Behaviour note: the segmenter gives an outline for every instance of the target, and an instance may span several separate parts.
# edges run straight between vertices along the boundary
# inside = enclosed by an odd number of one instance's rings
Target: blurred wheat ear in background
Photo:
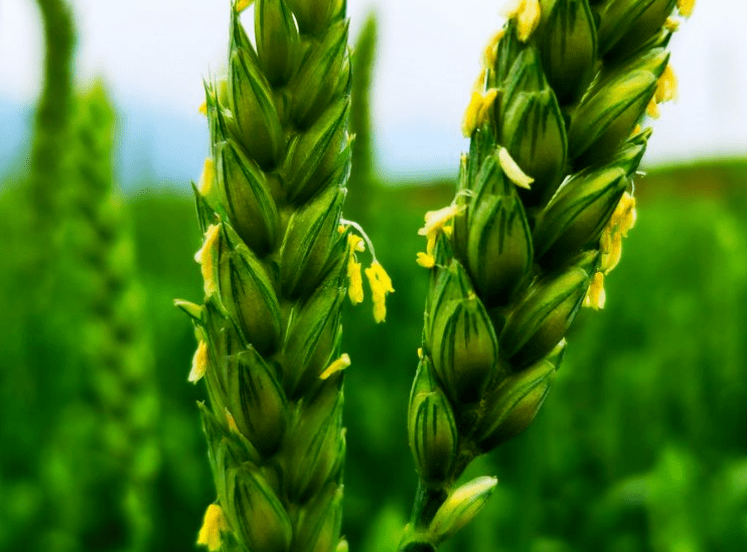
[[[160,455],[157,440],[158,406],[153,361],[144,313],[144,294],[135,271],[135,251],[129,219],[124,204],[113,188],[113,146],[115,113],[101,82],[75,97],[71,141],[68,145],[69,179],[61,191],[65,208],[61,273],[67,281],[69,323],[74,325],[77,390],[63,407],[44,458],[43,480],[55,509],[50,515],[49,545],[57,550],[100,549],[141,551],[150,549],[152,533],[152,493]]]
[[[566,348],[565,334],[582,304],[598,309],[604,306],[603,278],[616,266],[621,254],[621,239],[635,223],[634,177],[652,130],[639,127],[646,113],[657,117],[657,104],[673,98],[677,90],[666,47],[679,22],[673,15],[688,16],[693,4],[671,0],[516,0],[506,10],[508,21],[484,52],[483,67],[464,118],[463,133],[471,139],[469,154],[462,157],[456,195],[451,205],[426,215],[427,250],[418,256],[418,263],[431,271],[422,349],[410,399],[409,438],[420,480],[411,522],[400,547],[406,552],[433,550],[469,522],[482,508],[498,480],[482,476],[457,488],[457,480],[471,461],[517,435],[529,425],[544,402]]]
[[[340,349],[342,305],[350,278],[352,301],[362,301],[362,276],[355,255],[365,247],[355,224],[340,219],[351,155],[348,127],[351,78],[344,0],[260,0],[254,3],[255,43],[251,43],[240,21],[240,12],[253,2],[238,2],[231,9],[228,77],[208,83],[205,110],[210,125],[211,149],[196,196],[204,243],[196,258],[201,265],[205,295],[204,305],[176,302],[194,320],[198,343],[189,380],[205,379],[210,403],[200,407],[218,496],[208,509],[197,541],[212,550],[250,550],[260,552],[345,550],[347,545],[340,535],[345,431],[342,427],[343,371],[351,361]],[[377,319],[384,319],[383,298],[390,288],[377,262],[369,270]]]

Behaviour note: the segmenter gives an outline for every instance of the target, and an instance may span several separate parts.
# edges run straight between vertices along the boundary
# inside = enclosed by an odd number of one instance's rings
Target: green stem
[[[448,495],[444,488],[432,489],[419,479],[410,523],[400,544],[400,552],[435,552],[437,545],[427,540],[425,531],[439,508]]]

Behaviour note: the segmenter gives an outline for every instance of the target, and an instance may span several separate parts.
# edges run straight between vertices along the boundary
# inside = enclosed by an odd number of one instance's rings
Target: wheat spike
[[[412,518],[401,544],[401,551],[431,551],[477,514],[496,481],[481,478],[455,490],[455,482],[471,461],[521,432],[531,423],[548,393],[566,346],[564,337],[581,305],[602,309],[605,299],[603,280],[619,261],[621,239],[635,223],[633,179],[652,130],[639,127],[660,102],[676,96],[666,48],[674,27],[668,21],[678,3],[673,0],[515,0],[506,11],[508,21],[485,50],[483,71],[465,115],[464,132],[471,140],[469,154],[462,157],[456,196],[450,206],[425,216],[426,253],[419,254],[418,263],[431,271],[423,343],[410,401],[409,428],[410,444],[421,481]]]
[[[232,7],[228,76],[207,84],[206,110],[211,132],[211,153],[196,191],[199,219],[206,238],[197,256],[205,283],[205,304],[177,303],[193,318],[199,343],[189,380],[205,380],[210,404],[200,406],[217,490],[217,499],[208,511],[199,541],[211,550],[251,550],[255,552],[332,552],[340,542],[342,483],[345,437],[341,416],[344,369],[351,361],[340,349],[341,311],[350,273],[360,289],[360,266],[355,259],[364,246],[350,235],[360,227],[340,218],[352,153],[348,130],[351,79],[344,0],[259,0],[253,3],[255,30],[252,43],[239,20],[239,8],[248,8],[251,2]],[[362,298],[359,288],[351,297]]]

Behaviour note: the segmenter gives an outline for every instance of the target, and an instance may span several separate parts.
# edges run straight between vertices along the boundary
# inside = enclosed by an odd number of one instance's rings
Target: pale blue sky
[[[386,173],[399,176],[427,172],[452,172],[465,145],[459,133],[461,114],[479,66],[479,57],[486,39],[503,23],[499,13],[504,0],[348,0],[354,38],[368,10],[375,9],[380,16],[380,46],[374,93],[374,112],[380,161]],[[102,73],[122,103],[140,102],[156,108],[183,112],[198,124],[204,124],[195,111],[202,98],[202,77],[221,68],[226,37],[227,0],[74,0],[80,30],[79,71],[86,78]],[[747,32],[743,29],[747,16],[747,3],[740,0],[699,0],[693,16],[673,39],[673,65],[680,79],[680,102],[663,107],[649,152],[649,164],[715,155],[747,154]],[[0,97],[32,99],[37,93],[41,46],[34,0],[0,0]]]

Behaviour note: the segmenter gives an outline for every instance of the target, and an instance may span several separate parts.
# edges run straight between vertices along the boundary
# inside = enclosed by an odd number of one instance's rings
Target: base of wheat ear
[[[427,214],[422,234],[427,238],[426,252],[418,254],[417,263],[431,271],[423,340],[409,407],[409,440],[420,480],[412,518],[401,544],[401,551],[432,551],[472,519],[483,506],[498,480],[484,476],[458,487],[456,482],[471,460],[519,434],[531,423],[547,396],[566,347],[565,335],[581,305],[597,309],[605,306],[604,279],[620,260],[621,240],[635,223],[634,178],[652,129],[642,127],[647,116],[657,118],[660,104],[676,97],[676,81],[669,64],[667,46],[682,17],[689,16],[694,2],[671,0],[515,0],[506,8],[507,23],[491,40],[483,55],[483,67],[464,118],[463,133],[471,139],[469,153],[462,157],[456,195],[451,205]]]
[[[204,280],[205,304],[176,302],[195,322],[198,346],[189,380],[205,380],[210,404],[200,404],[218,499],[208,507],[197,541],[211,550],[265,552],[329,552],[346,550],[347,543],[340,535],[346,429],[342,428],[343,375],[351,359],[341,351],[341,306],[347,294],[353,302],[363,301],[362,265],[357,258],[365,253],[367,238],[355,223],[340,218],[351,157],[351,139],[348,133],[350,68],[344,0],[262,0],[236,2],[231,9],[228,77],[207,83],[204,110],[210,125],[211,149],[199,186],[195,187],[199,221],[206,238],[197,256]],[[394,289],[376,258],[365,272],[371,286],[375,317],[382,322],[386,314],[384,299]],[[240,20],[242,9],[254,9],[254,41],[250,40]]]

